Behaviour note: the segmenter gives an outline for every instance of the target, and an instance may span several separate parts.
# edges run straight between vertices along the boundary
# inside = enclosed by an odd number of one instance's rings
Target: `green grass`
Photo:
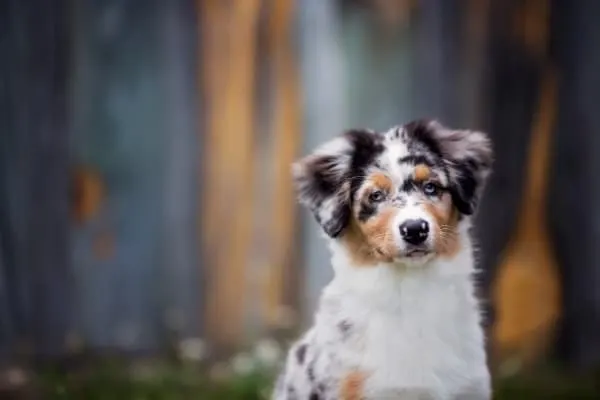
[[[208,378],[208,371],[196,366],[183,364],[171,365],[153,363],[145,371],[131,372],[136,368],[127,368],[114,362],[105,362],[83,371],[61,372],[51,368],[45,368],[37,374],[32,383],[35,391],[29,391],[29,395],[8,397],[22,399],[36,398],[70,400],[170,400],[203,399],[253,400],[266,399],[272,380],[273,372],[254,371],[242,376],[238,375],[216,382]],[[581,377],[569,376],[558,371],[539,372],[498,380],[495,385],[496,399],[600,399],[600,381],[593,376]]]
[[[80,399],[93,400],[162,400],[207,399],[256,400],[262,399],[271,382],[270,375],[259,371],[252,372],[247,375],[231,378],[224,382],[218,382],[208,379],[207,372],[192,366],[152,366],[145,376],[135,376],[130,370],[113,363],[108,363],[83,373],[61,373],[49,370],[45,370],[38,375],[36,389],[43,399],[70,400]]]
[[[526,374],[517,375],[513,377],[500,380],[495,384],[495,398],[503,400],[508,399],[522,400],[529,399],[576,399],[580,400],[591,399],[600,399],[600,381],[597,376],[579,376],[569,375],[564,372],[552,371],[539,371]]]

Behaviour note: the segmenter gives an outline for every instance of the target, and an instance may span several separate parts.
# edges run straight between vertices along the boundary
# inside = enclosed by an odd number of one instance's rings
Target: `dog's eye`
[[[439,190],[439,187],[435,184],[431,182],[427,182],[423,187],[423,191],[426,195],[430,196],[434,196],[438,194]]]
[[[379,202],[383,200],[384,198],[385,197],[383,192],[378,190],[373,192],[369,195],[369,200],[372,202]]]

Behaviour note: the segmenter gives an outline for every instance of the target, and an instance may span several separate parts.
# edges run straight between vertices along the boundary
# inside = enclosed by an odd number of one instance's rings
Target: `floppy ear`
[[[420,127],[415,130],[416,135],[428,136],[431,141],[430,145],[441,156],[448,171],[450,180],[450,190],[454,204],[461,213],[467,215],[473,214],[476,210],[493,163],[493,151],[491,141],[485,133],[478,131],[449,129],[436,121],[420,121]]]
[[[293,164],[293,176],[299,201],[309,209],[328,236],[334,238],[340,235],[349,222],[351,211],[351,202],[352,180],[353,176],[361,174],[361,168],[371,161],[381,146],[381,137],[377,133],[366,130],[352,130],[330,140],[319,147],[311,154]]]

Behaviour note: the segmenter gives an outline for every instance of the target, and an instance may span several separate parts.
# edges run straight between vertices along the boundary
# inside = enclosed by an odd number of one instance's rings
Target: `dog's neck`
[[[450,258],[435,257],[423,265],[406,265],[390,263],[382,263],[371,265],[356,265],[344,244],[334,240],[330,240],[330,249],[332,253],[332,266],[334,270],[334,278],[328,288],[328,293],[336,292],[345,296],[349,296],[377,308],[394,308],[398,305],[420,295],[430,295],[441,287],[466,284],[471,285],[472,277],[474,270],[473,251],[467,224],[460,231],[461,246],[459,251]]]

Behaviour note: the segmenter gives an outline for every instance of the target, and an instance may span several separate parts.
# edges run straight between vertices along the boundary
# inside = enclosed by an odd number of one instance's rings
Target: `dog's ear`
[[[311,154],[294,163],[292,168],[294,181],[299,201],[309,209],[328,236],[334,238],[340,235],[349,222],[351,211],[352,179],[362,175],[362,168],[373,160],[377,152],[381,151],[381,144],[382,138],[380,134],[367,130],[351,130],[330,140],[319,147]]]
[[[450,190],[454,204],[461,213],[467,215],[473,214],[476,210],[493,163],[493,151],[491,141],[485,133],[479,131],[451,129],[434,120],[418,121],[412,128],[413,134],[428,144],[430,148],[441,156],[448,170],[450,181]]]

